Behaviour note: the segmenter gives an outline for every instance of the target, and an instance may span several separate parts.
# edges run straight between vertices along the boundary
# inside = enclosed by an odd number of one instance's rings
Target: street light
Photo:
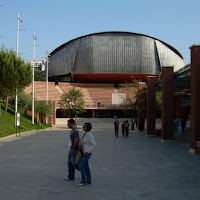
[[[19,25],[22,21],[20,18],[20,16],[18,12],[17,21],[17,32],[16,47],[16,55],[18,59],[18,47],[19,45],[18,46],[19,40],[19,32],[20,28],[19,30]],[[18,104],[17,106],[18,102],[17,87],[16,89],[15,104],[15,126],[17,126],[17,118]]]
[[[50,54],[48,50],[46,52],[46,101],[48,105],[48,66]]]
[[[50,54],[48,50],[46,52],[46,102],[48,106],[48,65]],[[48,120],[47,116],[46,119],[46,125],[48,121]]]
[[[37,38],[35,32],[33,35],[33,58],[32,73],[32,124],[34,124],[34,73],[35,59],[35,41]]]

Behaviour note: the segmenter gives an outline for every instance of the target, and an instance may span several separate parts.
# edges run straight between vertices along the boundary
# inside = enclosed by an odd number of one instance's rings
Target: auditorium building
[[[146,83],[147,76],[154,76],[158,78],[161,72],[163,67],[173,66],[175,71],[181,68],[185,65],[181,54],[172,46],[160,40],[150,36],[137,33],[113,31],[111,32],[102,32],[85,35],[74,39],[65,43],[58,47],[50,53],[48,69],[49,80],[53,83],[49,83],[49,99],[58,102],[60,98],[60,96],[70,88],[74,86],[81,90],[84,95],[85,104],[84,108],[87,112],[86,117],[110,117],[122,115],[123,105],[129,95],[125,90],[120,87],[120,84],[126,82],[130,82],[135,79]],[[37,82],[35,92],[39,99],[45,99],[45,91],[42,98],[42,94],[37,93]],[[61,116],[59,111],[60,109],[58,104],[56,104],[57,113],[57,117]],[[38,89],[42,90],[43,84],[38,83]]]

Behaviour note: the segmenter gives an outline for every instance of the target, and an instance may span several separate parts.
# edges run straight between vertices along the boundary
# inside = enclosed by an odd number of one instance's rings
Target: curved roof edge
[[[168,47],[183,59],[183,57],[179,51],[170,45],[163,41],[154,37],[143,34],[133,32],[121,31],[105,31],[103,32],[98,32],[84,35],[73,39],[65,43],[64,43],[55,49],[50,53],[51,55],[55,53],[61,49],[63,47],[69,43],[75,40],[83,38],[89,36],[101,34],[108,33],[125,33],[138,35],[148,37],[159,41],[164,44]]]

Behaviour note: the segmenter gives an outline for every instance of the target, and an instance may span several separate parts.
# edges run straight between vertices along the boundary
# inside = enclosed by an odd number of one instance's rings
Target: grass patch
[[[6,115],[4,109],[5,109],[5,105],[1,103],[0,102],[1,106],[1,110],[0,125],[0,138],[11,135],[16,133],[15,120],[15,114],[14,110],[10,107],[8,107],[8,111]],[[21,113],[20,116],[20,132],[23,132],[32,130],[36,130],[36,124],[32,125],[32,121],[30,116]],[[44,129],[50,127],[49,125],[44,125],[46,124],[41,123],[39,128],[42,129]]]

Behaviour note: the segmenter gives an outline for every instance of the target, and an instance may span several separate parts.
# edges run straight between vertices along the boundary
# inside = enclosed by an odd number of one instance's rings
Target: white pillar
[[[33,35],[33,58],[32,73],[32,124],[34,124],[34,74],[35,60],[35,40],[37,39],[35,33]]]
[[[18,51],[19,37],[19,26],[20,22],[22,22],[22,20],[20,18],[20,16],[18,12],[17,21],[17,31],[16,46],[16,55],[18,58]],[[16,87],[15,103],[15,126],[17,126],[17,119],[18,105],[18,96],[17,92],[18,92]]]

